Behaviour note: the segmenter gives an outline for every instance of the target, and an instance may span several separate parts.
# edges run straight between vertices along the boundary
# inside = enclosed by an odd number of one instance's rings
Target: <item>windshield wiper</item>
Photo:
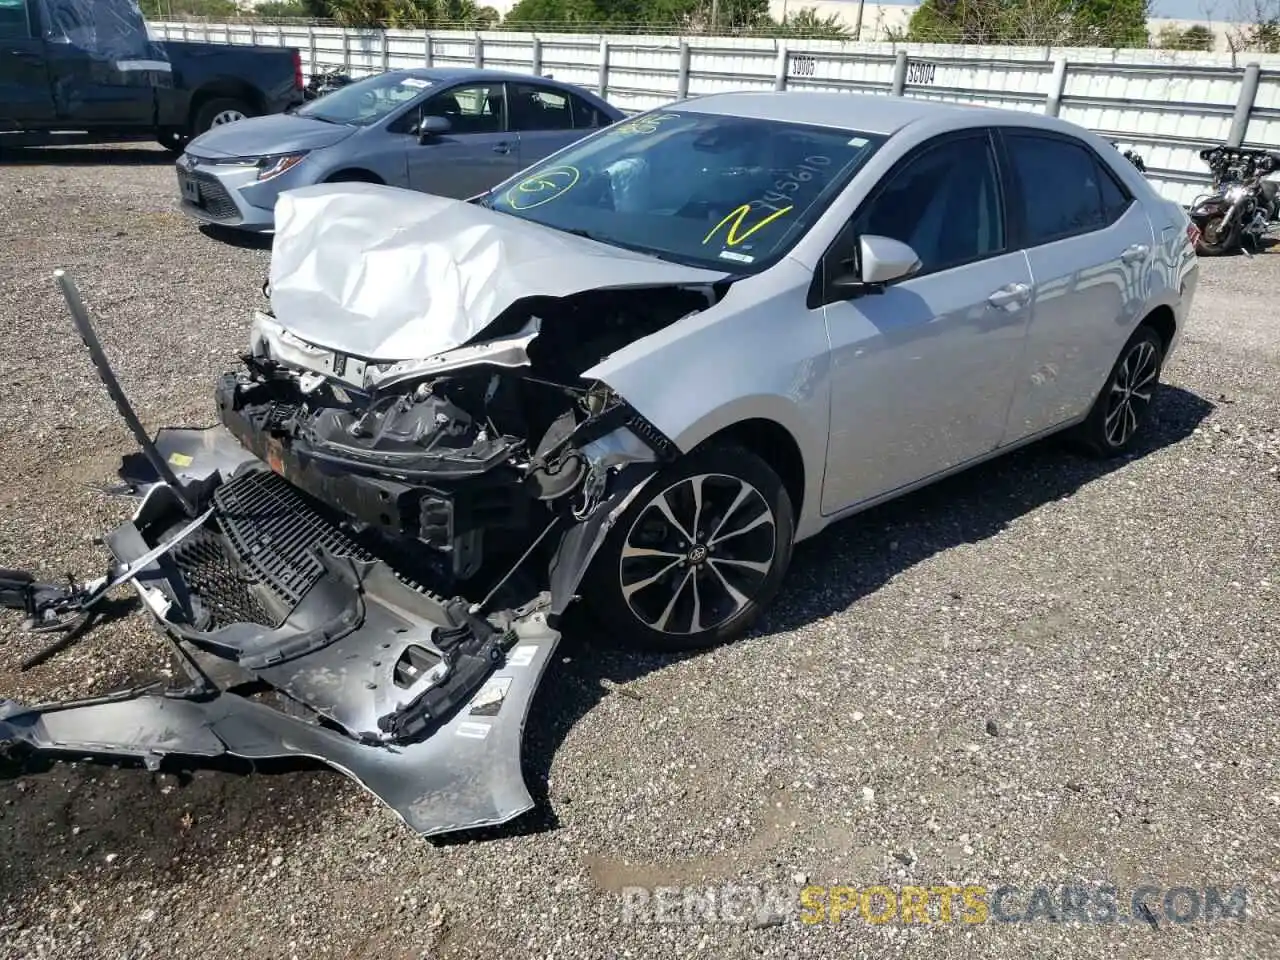
[[[690,265],[687,262],[652,248],[619,240],[612,237],[604,237],[582,228],[555,228],[567,233],[601,243],[617,247],[642,254],[662,261]]]

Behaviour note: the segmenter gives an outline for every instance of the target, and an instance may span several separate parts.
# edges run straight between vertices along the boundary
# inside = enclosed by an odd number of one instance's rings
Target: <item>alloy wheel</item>
[[[1103,426],[1107,442],[1117,448],[1123,446],[1135,433],[1151,402],[1159,372],[1159,359],[1156,347],[1148,340],[1141,340],[1133,346],[1119,366],[1111,384]]]
[[[218,126],[236,122],[246,119],[246,115],[241,111],[234,109],[226,109],[215,114],[212,120],[212,126]]]
[[[741,612],[757,596],[773,567],[777,547],[778,525],[770,505],[757,488],[743,479],[723,474],[705,473],[679,480],[654,497],[636,517],[622,546],[619,567],[621,593],[632,614],[652,629],[666,634],[697,634],[717,628]]]

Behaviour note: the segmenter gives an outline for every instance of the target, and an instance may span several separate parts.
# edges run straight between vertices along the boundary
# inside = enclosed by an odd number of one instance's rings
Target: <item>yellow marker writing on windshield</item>
[[[527,210],[551,201],[561,196],[579,182],[580,174],[576,167],[566,165],[551,167],[532,175],[517,183],[515,187],[508,191],[507,200],[512,209]]]
[[[706,244],[728,223],[729,228],[726,234],[726,246],[737,246],[756,232],[794,208],[790,205],[777,210],[753,225],[739,235],[743,222],[751,210],[750,204],[743,204],[726,216],[707,234],[702,243]]]

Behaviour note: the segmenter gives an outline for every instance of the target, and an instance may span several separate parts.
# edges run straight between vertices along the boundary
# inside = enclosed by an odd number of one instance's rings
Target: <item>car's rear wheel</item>
[[[1097,456],[1109,457],[1121,454],[1131,447],[1146,421],[1158,387],[1163,362],[1164,346],[1162,338],[1151,326],[1142,325],[1134,334],[1123,349],[1089,415],[1075,431],[1075,438],[1089,452]]]
[[[232,123],[255,116],[256,112],[249,103],[233,98],[214,98],[203,103],[195,113],[192,123],[192,136],[198,136],[215,127]]]
[[[794,530],[793,505],[785,487],[774,470],[757,455],[737,446],[718,446],[696,451],[660,473],[618,519],[592,564],[585,590],[586,600],[612,636],[630,645],[669,651],[697,649],[724,643],[740,637],[778,592],[790,560]]]

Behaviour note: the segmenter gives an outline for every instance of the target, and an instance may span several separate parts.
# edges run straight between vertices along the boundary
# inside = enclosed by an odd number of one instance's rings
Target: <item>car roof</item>
[[[578,85],[548,77],[514,71],[458,66],[460,67],[433,67],[394,69],[386,73],[436,82],[449,82],[461,80],[476,81],[512,81],[537,82],[558,87],[572,87],[576,90],[581,89]]]
[[[974,126],[1016,123],[1070,131],[1071,125],[1026,112],[886,95],[815,91],[750,91],[707,95],[683,101],[671,109],[750,119],[758,119],[830,127],[879,135],[889,136],[911,124],[928,122],[939,127],[961,129]]]

